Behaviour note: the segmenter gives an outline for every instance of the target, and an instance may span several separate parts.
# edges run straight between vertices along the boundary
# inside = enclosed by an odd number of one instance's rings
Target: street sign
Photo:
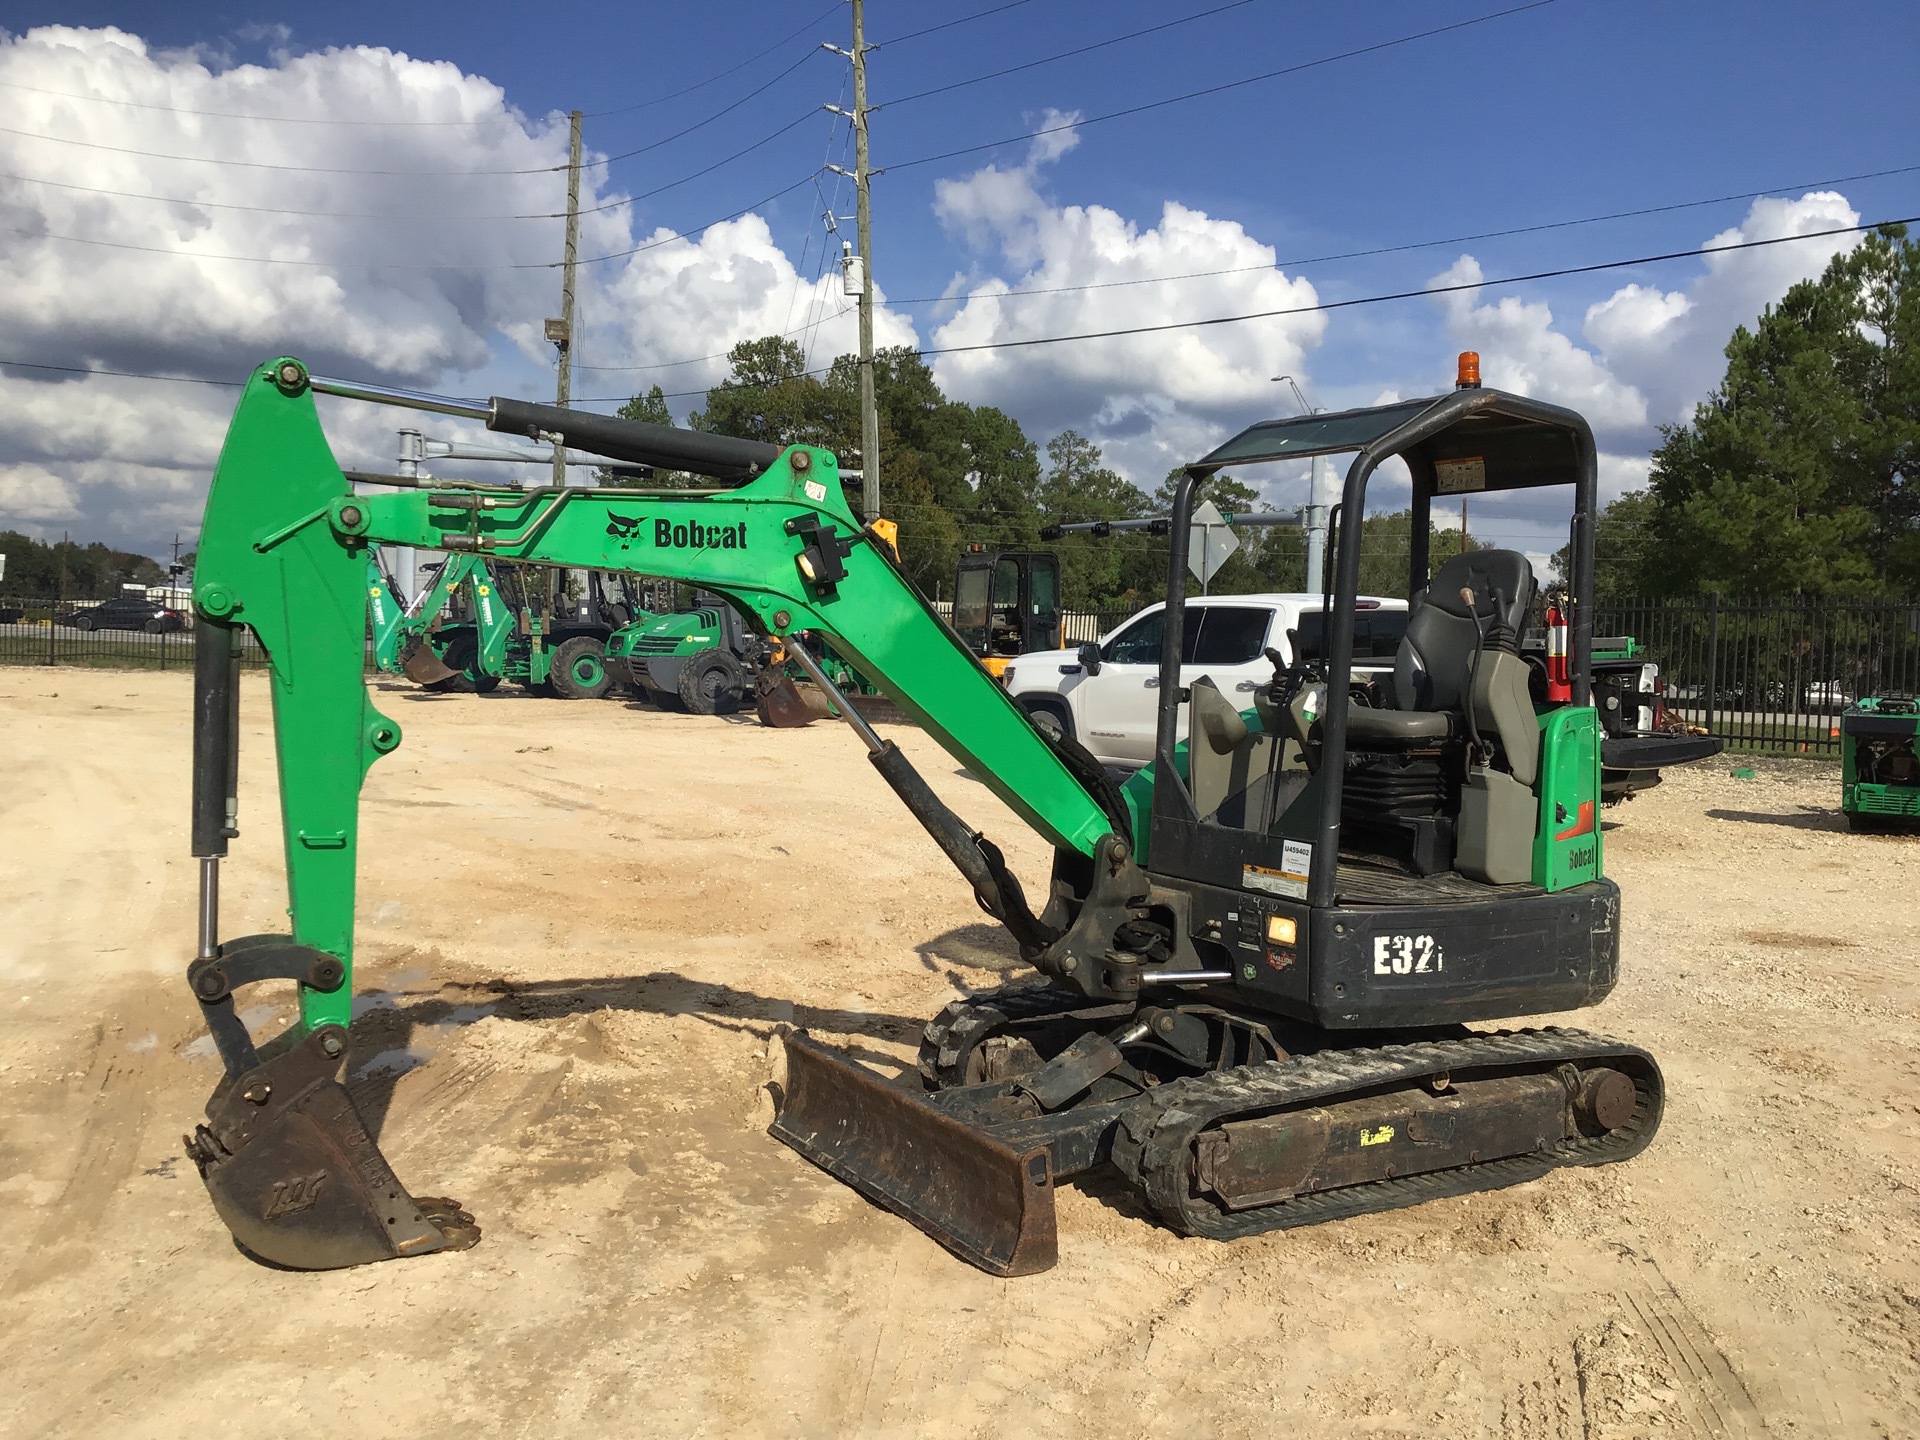
[[[1189,568],[1205,589],[1212,578],[1240,546],[1224,517],[1211,500],[1206,500],[1193,512],[1189,542]]]

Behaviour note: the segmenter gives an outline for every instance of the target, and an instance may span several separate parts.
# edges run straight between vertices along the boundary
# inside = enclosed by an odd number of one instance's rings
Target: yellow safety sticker
[[[1391,1125],[1383,1125],[1371,1129],[1363,1128],[1359,1133],[1359,1144],[1364,1147],[1388,1142],[1395,1136],[1395,1128]]]

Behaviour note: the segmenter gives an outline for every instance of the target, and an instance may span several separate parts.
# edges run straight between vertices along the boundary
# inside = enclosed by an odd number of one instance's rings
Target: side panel
[[[1534,847],[1533,882],[1552,893],[1598,880],[1603,873],[1600,807],[1601,768],[1599,723],[1593,707],[1569,705],[1539,716],[1542,733],[1541,773],[1538,788],[1541,809]]]
[[[1619,957],[1619,891],[1612,882],[1601,880],[1559,894],[1495,898],[1483,904],[1378,908],[1342,907],[1314,913],[1310,993],[1313,1020],[1330,1028],[1402,1027],[1512,1018],[1579,1008],[1602,1001],[1617,982]]]

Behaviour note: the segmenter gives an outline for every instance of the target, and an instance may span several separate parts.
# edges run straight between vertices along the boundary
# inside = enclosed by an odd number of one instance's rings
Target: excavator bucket
[[[303,1270],[329,1269],[472,1246],[481,1236],[472,1216],[451,1199],[411,1196],[388,1165],[337,1076],[344,1059],[345,1030],[325,1025],[250,1069],[224,1079],[207,1105],[208,1121],[185,1141],[218,1213],[244,1250],[272,1264]]]
[[[817,718],[827,718],[832,712],[816,686],[800,686],[779,666],[762,671],[755,681],[756,710],[762,723],[773,728],[796,728],[810,724]]]
[[[787,1082],[771,1134],[828,1172],[909,1221],[963,1259],[996,1276],[1020,1276],[1048,1270],[1057,1262],[1057,1237],[1050,1154],[1044,1145],[1019,1150],[941,1111],[798,1032],[786,1039]]]
[[[446,665],[435,651],[428,637],[421,636],[410,643],[401,656],[402,669],[410,679],[423,686],[432,685],[453,678],[459,673]]]

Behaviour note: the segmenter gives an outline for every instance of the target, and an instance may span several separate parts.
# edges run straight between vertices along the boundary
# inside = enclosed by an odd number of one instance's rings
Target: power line
[[[763,198],[717,219],[684,232],[672,233],[661,239],[651,240],[625,250],[579,260],[580,265],[603,263],[624,258],[684,239],[752,212],[813,181],[819,172],[815,171]]]
[[[1070,285],[989,292],[976,296],[952,294],[887,300],[890,306],[937,304],[977,298],[992,300],[1018,296],[1072,293],[1294,268],[1516,236],[1747,200],[1787,191],[1803,190],[1916,173],[1920,164],[1821,180],[1783,185],[1713,197],[1465,235],[1307,257],[1279,259],[1269,264],[1223,268],[1170,275]]]
[[[558,268],[558,261],[470,263],[424,263],[376,261],[356,262],[210,253],[128,242],[58,234],[0,225],[0,233],[10,233],[32,239],[148,253],[188,259],[320,269],[335,271],[370,270],[435,271],[528,270]]]
[[[784,79],[819,54],[818,50],[810,50],[789,66],[759,86],[720,109],[678,131],[642,146],[589,162],[595,165],[607,165],[651,152],[697,131],[744,105]],[[815,113],[811,107],[807,115]]]
[[[522,119],[511,116],[480,120],[343,119],[332,117],[275,116],[206,110],[136,101],[107,96],[63,91],[12,81],[0,80],[0,87],[62,98],[200,118],[215,118],[251,122],[341,126],[444,127],[478,127],[509,124],[525,124]]]
[[[1495,279],[1465,282],[1236,315],[1126,327],[1102,331],[920,349],[916,353],[923,356],[1030,347],[1078,341],[1201,328],[1356,307],[1613,270],[1841,235],[1861,233],[1885,226],[1920,223],[1920,215],[1825,230],[1548,270]]]
[[[812,107],[772,132],[742,148],[693,172],[645,191],[581,211],[582,214],[600,213],[647,199],[709,174],[772,142],[819,114],[817,107]]]
[[[0,87],[61,98],[199,118],[214,118],[249,122],[356,127],[435,128],[475,128],[503,125],[526,125],[524,117],[504,116],[480,120],[364,119],[329,116],[286,116],[207,110],[52,89],[13,81],[0,80]],[[721,72],[681,89],[635,104],[585,112],[585,118],[596,119],[639,111],[682,97],[748,67],[785,46],[806,31],[836,13],[842,0],[835,0],[825,10],[775,43]]]
[[[1849,234],[1859,234],[1897,225],[1920,224],[1919,214],[1799,234],[1533,272],[1527,274],[1437,286],[1261,312],[1075,334],[991,342],[972,345],[922,348],[912,352],[920,357],[1015,348],[1215,326],[1297,314],[1321,312],[1484,289],[1752,249]],[[0,359],[0,365],[71,373],[109,375],[146,380],[233,386],[241,383]],[[626,396],[579,397],[578,403],[624,403]],[[831,365],[798,372],[781,380],[828,373]],[[706,394],[719,386],[671,394],[666,399]],[[736,384],[733,388],[764,388]]]
[[[1528,0],[1528,3],[1256,75],[1125,108],[989,142],[967,146],[890,165],[889,170],[898,171],[1013,144],[1023,143],[1048,135],[1155,110],[1374,53],[1378,53],[1443,34],[1459,31],[1555,4],[1559,0]]]
[[[1007,2],[960,17],[873,44],[869,49],[878,49],[884,46],[897,44],[978,20],[1028,4],[1031,0],[1007,0]]]
[[[625,366],[591,365],[574,365],[575,370],[603,373],[629,373],[648,372],[709,362],[727,358],[731,351],[731,346],[729,351],[672,361]],[[855,307],[846,306],[817,319],[810,319],[804,324],[778,333],[773,338],[788,338],[852,312]]]
[[[51,135],[8,127],[0,127],[0,133],[67,145],[141,157],[192,163],[296,173],[387,176],[422,178],[450,176],[510,176],[552,173],[566,169],[565,164],[509,169],[479,170],[391,170],[297,165],[215,157],[177,155]]]
[[[636,104],[599,111],[587,112],[585,118],[598,118],[628,113],[653,107],[691,93],[750,66],[766,56],[773,53],[837,12],[844,0],[832,0],[828,7],[801,26],[759,52],[725,70],[679,90]]]
[[[1230,0],[1226,4],[1107,39],[1091,43],[1028,62],[945,84],[898,98],[873,107],[877,109],[901,105],[1046,65],[1204,19],[1254,2],[1254,0]]]
[[[468,263],[351,262],[207,253],[1,226],[0,233],[10,233],[37,240],[95,246],[194,259],[333,270],[474,271],[532,270],[559,268],[560,261]],[[813,180],[813,173],[771,195],[710,222],[608,255],[579,259],[580,266],[624,258],[700,234],[760,208]]]

